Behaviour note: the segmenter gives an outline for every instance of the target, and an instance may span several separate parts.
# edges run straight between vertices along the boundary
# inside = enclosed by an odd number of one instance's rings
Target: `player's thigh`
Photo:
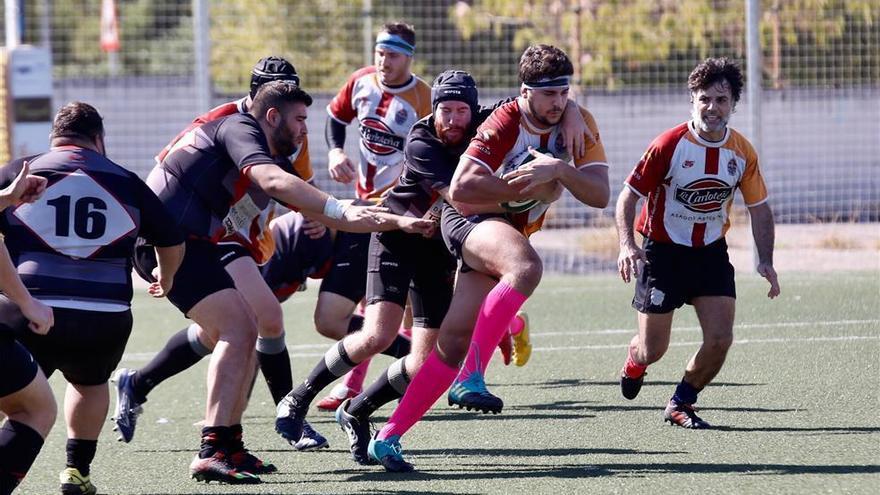
[[[254,345],[257,335],[256,320],[252,310],[240,293],[235,289],[224,289],[208,295],[197,302],[188,312],[188,316],[206,330],[218,336],[218,340],[239,343],[246,345]]]
[[[226,270],[232,278],[238,291],[253,311],[256,316],[260,332],[272,332],[279,335],[283,330],[283,317],[281,307],[272,291],[265,282],[254,260],[249,257],[240,257],[226,265]]]
[[[466,264],[476,270],[496,277],[524,270],[540,269],[540,259],[526,237],[524,236],[505,220],[494,218],[489,218],[477,224],[468,236],[463,245],[463,259]]]

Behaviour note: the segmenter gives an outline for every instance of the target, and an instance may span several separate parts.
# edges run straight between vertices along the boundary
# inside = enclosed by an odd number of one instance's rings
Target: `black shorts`
[[[339,231],[334,242],[332,263],[329,271],[323,279],[320,289],[321,292],[332,292],[358,303],[363,299],[366,291],[367,267],[367,260],[371,233],[352,233]]]
[[[224,268],[234,261],[240,258],[253,258],[249,250],[239,244],[229,243],[224,243],[222,244],[217,244],[218,255],[220,263]]]
[[[121,359],[132,328],[132,315],[130,310],[118,312],[101,312],[62,308],[53,308],[55,324],[46,335],[39,335],[29,331],[26,327],[19,330],[18,339],[34,357],[47,378],[56,370],[60,370],[69,383],[80,385],[98,385],[106,383]]]
[[[185,244],[185,256],[175,276],[173,285],[168,297],[169,301],[177,307],[185,315],[199,302],[208,296],[222,290],[235,288],[234,282],[225,269],[225,265],[219,258],[228,252],[221,249],[216,245],[208,241],[200,240],[187,240]]]
[[[418,234],[410,234],[398,230],[393,231],[373,233],[370,246],[367,279],[367,303],[371,304],[380,301],[388,301],[404,307],[408,296],[412,306],[413,325],[422,328],[439,328],[441,323],[447,312],[452,298],[456,261],[439,239],[428,239]]]
[[[32,355],[13,337],[11,329],[0,329],[0,378],[0,398],[19,391],[29,385],[37,374],[38,366]]]
[[[474,270],[466,264],[463,258],[463,245],[473,229],[481,222],[490,218],[504,218],[504,214],[481,214],[464,217],[452,206],[445,204],[441,216],[441,232],[443,240],[449,251],[459,260],[459,270],[463,273]]]
[[[723,238],[706,246],[697,248],[668,243],[661,243],[646,239],[643,245],[647,260],[637,280],[632,306],[641,313],[668,313],[699,296],[723,296],[736,297],[734,275],[734,269],[729,261],[726,242]]]

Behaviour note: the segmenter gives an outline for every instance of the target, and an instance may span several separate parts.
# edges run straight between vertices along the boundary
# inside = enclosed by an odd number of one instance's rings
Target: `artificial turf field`
[[[404,453],[419,471],[408,475],[386,474],[380,467],[355,465],[348,455],[346,439],[329,414],[313,409],[308,420],[330,440],[331,449],[310,453],[296,453],[273,432],[274,409],[261,377],[244,420],[248,448],[281,469],[278,474],[262,475],[262,485],[238,486],[198,483],[189,479],[188,466],[198,446],[198,421],[203,417],[206,362],[162,384],[151,394],[132,444],[118,443],[108,421],[92,469],[92,480],[102,494],[289,493],[555,493],[880,493],[880,274],[875,272],[781,275],[782,297],[773,301],[766,299],[767,283],[753,275],[739,277],[736,339],[723,371],[699,397],[700,415],[717,427],[710,431],[689,431],[662,423],[661,411],[701,338],[692,308],[677,311],[671,347],[663,360],[652,366],[639,398],[629,402],[621,397],[617,379],[636,320],[629,303],[632,288],[609,276],[571,277],[547,276],[528,304],[535,352],[524,368],[491,364],[487,379],[490,390],[503,398],[506,405],[501,416],[485,416],[446,407],[445,398],[403,439]],[[185,321],[168,302],[138,295],[134,301],[135,327],[121,366],[141,367]],[[284,304],[295,382],[303,378],[330,343],[315,333],[311,321],[317,283]],[[58,494],[58,473],[64,466],[64,426],[59,406],[59,418],[41,454],[17,494]],[[368,382],[392,361],[384,356],[374,359]],[[50,380],[60,402],[63,396],[62,378],[56,375]],[[390,414],[390,405],[378,411],[377,424]]]

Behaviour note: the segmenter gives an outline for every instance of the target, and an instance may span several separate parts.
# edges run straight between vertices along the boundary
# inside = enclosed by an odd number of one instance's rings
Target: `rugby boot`
[[[348,387],[342,384],[337,384],[328,395],[317,402],[316,407],[319,409],[324,411],[335,412],[344,400],[356,397],[360,392],[349,389]]]
[[[201,458],[197,455],[190,465],[190,470],[192,478],[198,481],[206,481],[204,482],[216,481],[229,484],[256,484],[261,483],[260,478],[248,471],[239,470],[222,451],[218,450],[212,456],[205,458]]]
[[[350,445],[350,450],[353,460],[360,465],[372,465],[376,463],[368,454],[368,449],[371,437],[370,424],[368,420],[362,420],[348,413],[346,409],[351,404],[351,399],[347,399],[336,409],[335,416],[336,421],[348,437]]]
[[[631,378],[626,375],[625,371],[622,371],[620,378],[620,386],[622,395],[629,400],[635,399],[639,393],[644,381],[644,378],[647,373],[642,373],[642,375],[637,378]]]
[[[522,330],[518,333],[512,336],[513,344],[513,349],[512,356],[514,364],[519,367],[525,366],[529,360],[532,352],[532,345],[530,341],[529,323],[527,314],[523,311],[518,311],[514,318],[520,319],[523,325]]]
[[[116,405],[114,414],[110,419],[116,423],[112,430],[119,434],[119,441],[127,443],[131,441],[135,432],[136,424],[138,416],[143,413],[142,402],[137,402],[133,389],[132,380],[135,371],[125,368],[121,368],[114,373],[111,382],[115,383],[116,393]]]
[[[486,387],[482,374],[478,371],[473,371],[466,380],[460,381],[458,377],[453,383],[448,394],[448,402],[450,406],[457,405],[459,409],[464,408],[468,410],[474,409],[486,413],[499,414],[503,408],[503,401],[489,392]]]
[[[293,396],[291,391],[278,404],[276,408],[276,414],[275,429],[278,434],[293,446],[302,439],[303,429],[308,406],[307,404],[301,404],[300,400]]]
[[[403,459],[402,452],[402,448],[399,442],[400,435],[394,435],[384,440],[371,439],[369,443],[368,450],[369,457],[384,467],[388,472],[410,472],[414,471],[414,466]]]
[[[302,452],[317,450],[324,448],[329,448],[329,443],[327,439],[313,428],[307,421],[304,420],[301,439],[293,445],[295,450]]]
[[[277,472],[277,467],[273,464],[264,462],[242,446],[238,449],[230,453],[229,458],[230,463],[238,470],[248,472],[255,474],[265,474]]]
[[[695,408],[692,404],[679,403],[671,398],[663,413],[664,421],[668,421],[672,425],[677,425],[685,428],[694,429],[710,429],[711,425],[697,416]]]
[[[60,488],[62,495],[97,495],[97,488],[92,484],[88,475],[82,475],[77,468],[68,467],[60,473]]]

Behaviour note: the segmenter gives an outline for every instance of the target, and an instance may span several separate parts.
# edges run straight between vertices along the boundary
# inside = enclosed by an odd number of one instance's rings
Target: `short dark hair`
[[[520,81],[525,83],[532,82],[545,78],[555,78],[563,76],[571,76],[574,72],[573,66],[570,60],[562,50],[552,45],[539,44],[529,46],[524,52],[521,57],[519,67],[519,73]]]
[[[381,31],[400,36],[405,41],[414,47],[416,44],[416,37],[414,28],[412,25],[402,22],[396,21],[398,22],[391,22],[384,24]]]
[[[63,106],[54,117],[52,130],[50,135],[51,139],[60,138],[68,138],[94,140],[96,138],[104,135],[103,119],[97,110],[92,106],[86,103],[75,101]]]
[[[692,93],[699,90],[704,90],[717,84],[726,81],[730,86],[731,92],[734,102],[738,102],[740,98],[744,82],[742,71],[738,64],[725,57],[719,58],[708,58],[696,66],[690,74],[688,78],[688,88]]]
[[[283,106],[298,102],[304,103],[306,106],[310,106],[313,101],[311,96],[296,85],[288,81],[278,80],[267,82],[259,87],[254,98],[251,108],[251,113],[256,117],[261,117],[271,108],[276,108],[281,109]]]

